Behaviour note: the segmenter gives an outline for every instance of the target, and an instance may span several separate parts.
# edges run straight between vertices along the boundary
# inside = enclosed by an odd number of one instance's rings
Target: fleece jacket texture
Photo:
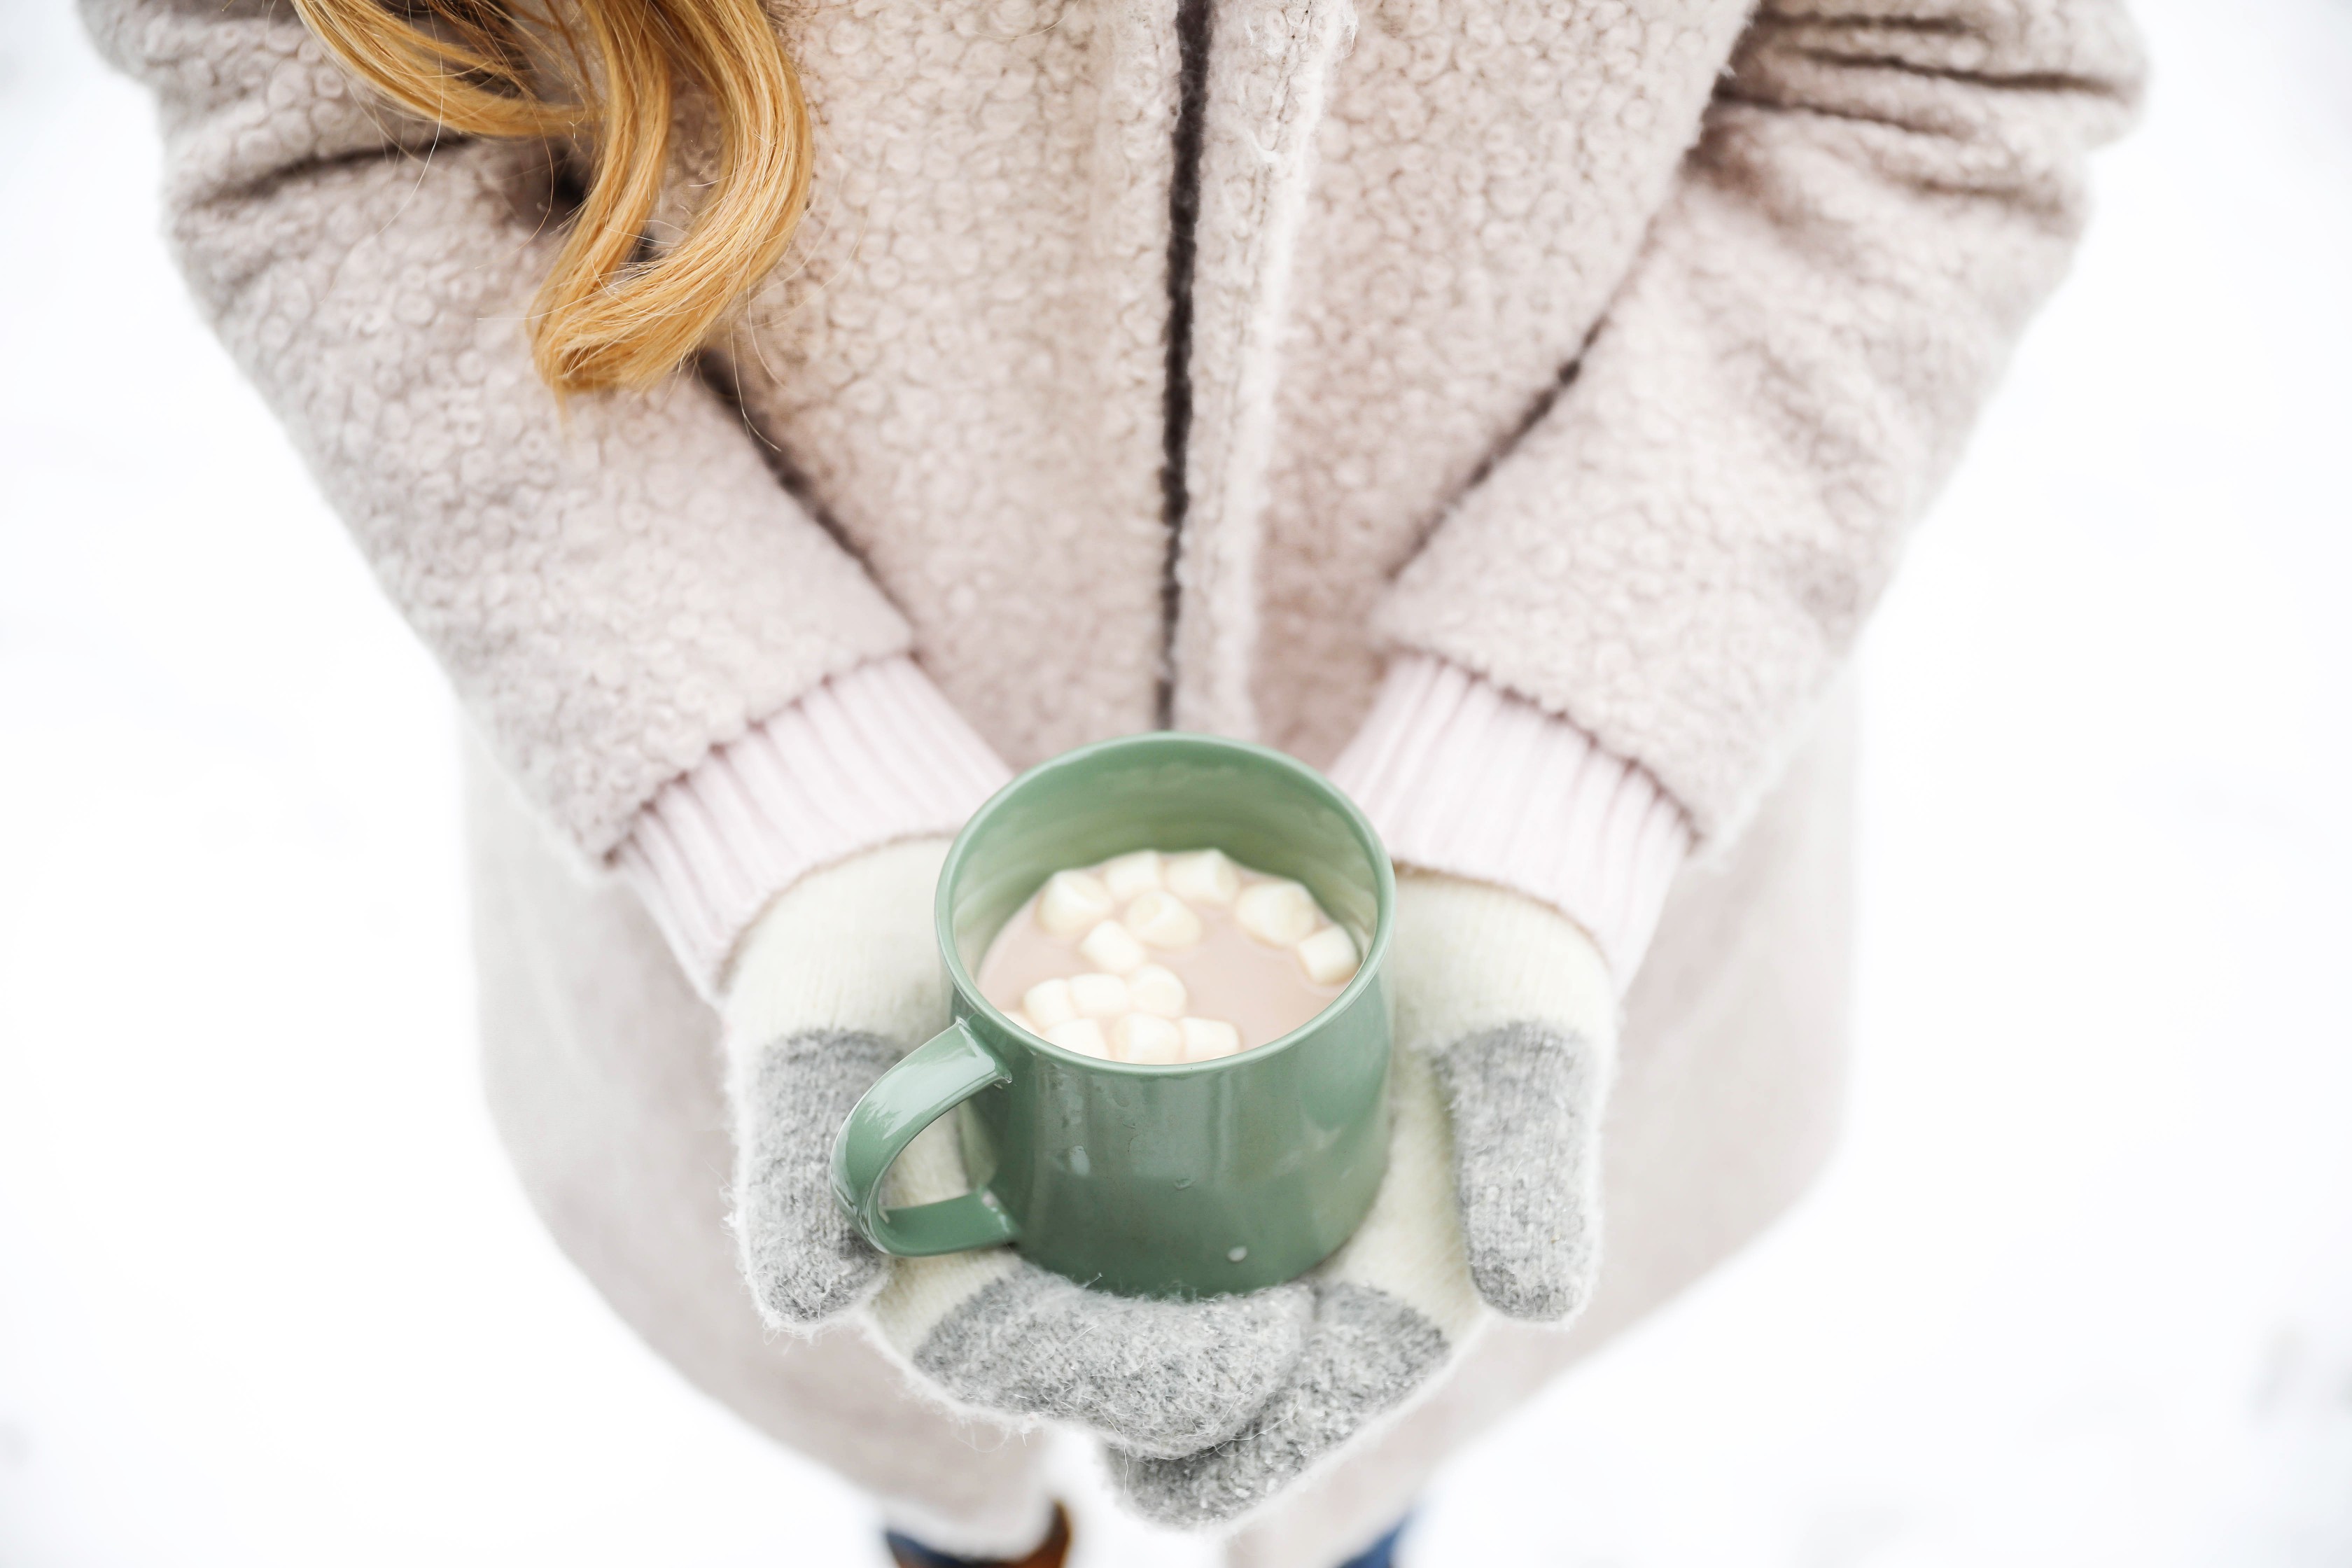
[[[698,362],[651,394],[554,400],[532,377],[523,321],[560,234],[571,147],[449,137],[355,90],[281,0],[82,0],[100,46],[159,99],[171,240],[198,302],[268,402],[510,773],[581,851],[610,852],[656,791],[835,674],[909,651],[991,747],[1016,768],[1079,742],[1171,721],[1331,758],[1370,707],[1386,647],[1443,658],[1566,719],[1658,780],[1705,838],[1737,824],[1796,742],[2025,318],[2058,278],[2082,216],[2084,153],[2125,122],[2140,61],[2117,0],[880,0],[782,10],[819,138],[814,204],[788,261]],[[689,104],[669,213],[685,212],[712,142]]]

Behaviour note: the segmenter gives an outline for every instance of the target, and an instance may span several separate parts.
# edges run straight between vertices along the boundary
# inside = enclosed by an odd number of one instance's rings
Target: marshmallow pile
[[[1160,1065],[1209,1061],[1241,1051],[1240,1031],[1229,1021],[1190,1015],[1184,982],[1152,955],[1192,948],[1205,935],[1202,910],[1229,910],[1235,925],[1255,942],[1291,949],[1308,981],[1318,985],[1337,985],[1354,976],[1360,960],[1349,933],[1328,920],[1307,889],[1297,882],[1247,874],[1218,849],[1168,854],[1148,849],[1115,858],[1093,868],[1057,871],[1035,897],[1034,918],[1046,932],[1070,942],[1092,972],[1040,982],[1027,989],[1013,1016],[1018,1025],[1067,1050],[1108,1060]]]

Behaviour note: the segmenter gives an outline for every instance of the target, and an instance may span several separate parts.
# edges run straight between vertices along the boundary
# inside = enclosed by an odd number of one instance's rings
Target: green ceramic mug
[[[1388,854],[1360,811],[1316,771],[1265,747],[1163,731],[1066,752],[1021,775],[979,809],[950,849],[937,889],[936,929],[951,988],[953,1023],[885,1074],[851,1112],[834,1147],[834,1192],[862,1234],[887,1253],[915,1258],[1010,1243],[1037,1264],[1099,1289],[1132,1295],[1194,1296],[1256,1289],[1297,1277],[1331,1253],[1361,1221],[1385,1173],[1391,1023],[1385,966],[1395,891]],[[1360,946],[1361,968],[1336,1000],[1306,1025],[1266,1045],[1212,1062],[1160,1066],[1106,1061],[1066,1051],[1024,1030],[982,996],[972,974],[992,937],[1053,872],[1145,847],[1179,850],[1215,847],[1246,866],[1301,881]],[[887,1168],[927,1125],[956,1110],[971,1193],[944,1202],[886,1210],[881,1194]]]

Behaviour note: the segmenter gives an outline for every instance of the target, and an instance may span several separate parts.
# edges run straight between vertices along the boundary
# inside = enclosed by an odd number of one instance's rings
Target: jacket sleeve
[[[648,395],[582,395],[563,409],[533,372],[524,328],[529,303],[561,239],[549,215],[551,151],[543,144],[456,140],[369,97],[345,76],[281,0],[85,0],[85,16],[103,52],[157,94],[164,136],[169,237],[200,308],[271,406],[401,611],[446,668],[465,706],[524,788],[584,852],[604,855],[662,784],[831,676],[907,648],[907,626],[860,566],[781,489],[740,419],[708,388],[687,375]]]
[[[2141,67],[2134,34],[2112,0],[1766,0],[1734,53],[1695,145],[1628,278],[1558,398],[1441,522],[1382,606],[1384,632],[1403,648],[1453,661],[1576,723],[1605,749],[1644,766],[1683,806],[1703,837],[1734,828],[1780,766],[1889,578],[1906,531],[1943,477],[2025,320],[2060,278],[2083,219],[2085,153],[2126,124]]]

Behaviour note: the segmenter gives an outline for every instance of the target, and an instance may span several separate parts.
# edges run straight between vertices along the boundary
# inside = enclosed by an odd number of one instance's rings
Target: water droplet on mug
[[[1238,1246],[1229,1249],[1226,1255],[1230,1262],[1238,1263],[1245,1260],[1248,1255],[1248,1247]]]
[[[1189,1176],[1176,1178],[1174,1184],[1177,1189],[1181,1190],[1188,1188],[1192,1184],[1195,1178]]]
[[[1074,1174],[1083,1177],[1090,1173],[1090,1159],[1083,1146],[1073,1146],[1069,1158],[1069,1167]]]

